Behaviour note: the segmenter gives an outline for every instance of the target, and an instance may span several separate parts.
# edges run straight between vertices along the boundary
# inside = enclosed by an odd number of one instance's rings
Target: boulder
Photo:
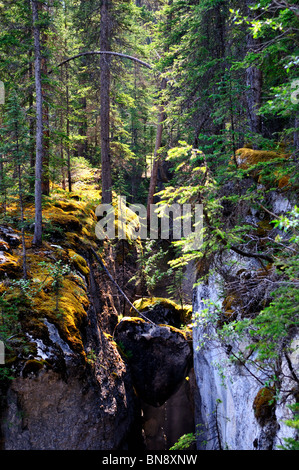
[[[157,325],[135,317],[124,317],[116,327],[114,335],[115,340],[126,359],[130,367],[133,384],[136,391],[140,398],[150,405],[158,407],[165,403],[166,400],[176,392],[192,366],[192,350],[186,335],[181,331],[169,325]]]
[[[177,304],[173,301],[169,299],[156,297],[147,298],[143,298],[139,299],[134,302],[134,306],[139,312],[143,312],[146,316],[149,319],[153,322],[159,324],[165,324],[173,326],[179,328],[184,325],[191,321],[192,317],[192,306],[184,305],[182,306]],[[133,309],[131,309],[131,315],[135,317],[135,313]]]
[[[0,229],[1,245],[5,242],[7,243],[6,248],[4,251],[10,251],[10,248],[15,248],[19,246],[21,242],[21,238],[19,234],[14,231],[11,227],[2,225],[1,224]]]

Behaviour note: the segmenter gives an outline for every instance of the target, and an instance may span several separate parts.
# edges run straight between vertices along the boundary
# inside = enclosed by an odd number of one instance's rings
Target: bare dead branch
[[[98,55],[105,54],[119,57],[128,59],[133,61],[149,69],[152,69],[152,66],[146,62],[143,61],[133,56],[121,53],[109,51],[86,51],[88,52],[83,52],[76,55],[68,58],[56,65],[56,67],[60,67],[69,62],[77,58],[90,55]],[[48,73],[50,74],[52,73],[54,69],[53,69]]]

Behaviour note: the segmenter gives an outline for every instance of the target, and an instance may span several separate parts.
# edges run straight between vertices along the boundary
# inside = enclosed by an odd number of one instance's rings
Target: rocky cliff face
[[[294,403],[294,398],[287,398],[282,395],[274,407],[269,406],[265,401],[263,414],[260,419],[254,408],[254,404],[259,392],[264,388],[263,383],[267,381],[267,376],[251,363],[248,367],[240,363],[232,363],[230,359],[230,351],[207,326],[199,326],[194,329],[194,360],[195,374],[199,397],[196,404],[196,427],[198,435],[198,449],[214,450],[225,448],[232,450],[273,450],[284,444],[284,438],[291,437],[295,438],[296,433],[284,424],[285,419],[291,419],[292,414],[286,405]],[[194,308],[196,312],[202,311],[202,300],[206,298],[219,300],[220,296],[219,287],[212,278],[208,285],[197,288],[194,301]],[[284,389],[289,390],[296,385],[291,379],[285,379]],[[291,359],[298,369],[298,358],[295,352]],[[285,360],[282,366],[288,376],[287,365]],[[238,344],[238,348],[245,350],[247,344]]]
[[[22,275],[20,231],[9,226],[2,226],[0,233],[1,256],[0,265],[0,275],[4,317],[9,327],[5,361],[5,366],[11,378],[0,377],[1,393],[0,409],[1,423],[1,449],[6,450],[94,450],[128,449],[132,444],[132,433],[135,448],[141,442],[140,405],[133,388],[129,371],[110,335],[116,325],[119,305],[114,301],[115,293],[104,274],[90,257],[89,246],[97,247],[94,233],[95,215],[88,202],[82,202],[79,195],[77,199],[67,200],[59,198],[45,206],[44,217],[52,222],[45,226],[45,233],[49,230],[50,242],[45,241],[39,250],[31,246],[32,236],[30,231],[26,233],[26,247],[28,278],[26,282],[18,283]],[[107,264],[111,263],[111,253],[104,248]],[[26,217],[31,218],[32,206],[28,205],[25,212]]]
[[[180,326],[186,316],[190,321],[190,310],[181,310],[175,303],[159,300],[157,307],[151,309],[152,323],[138,318],[126,317],[119,322],[119,313],[131,314],[114,286],[91,255],[89,247],[98,248],[93,232],[95,220],[93,211],[79,200],[65,201],[59,199],[44,209],[51,222],[51,242],[45,242],[39,250],[31,246],[31,235],[27,235],[27,255],[28,281],[18,283],[22,276],[20,233],[11,227],[1,227],[0,289],[6,300],[3,305],[7,316],[14,305],[17,316],[10,323],[11,332],[5,362],[11,378],[0,380],[1,396],[0,405],[0,441],[2,450],[115,450],[126,449],[143,450],[153,438],[156,442],[161,438],[160,428],[167,429],[167,439],[162,432],[163,450],[172,443],[175,435],[162,417],[167,416],[168,424],[174,419],[181,424],[175,428],[188,431],[193,421],[191,387],[181,387],[192,366],[192,343],[190,337],[172,325]],[[101,247],[103,258],[114,278],[122,285],[126,285],[126,292],[135,287],[127,284],[134,271],[135,247],[121,242],[112,248],[104,243]],[[189,406],[186,429],[186,409],[178,414],[175,395],[180,389],[180,395]]]
[[[14,378],[2,386],[1,413],[1,441],[3,450],[94,450],[129,449],[131,444],[131,434],[134,433],[134,445],[138,445],[138,436],[142,436],[139,424],[140,409],[132,385],[129,372],[118,351],[117,347],[99,327],[95,317],[96,313],[91,303],[87,311],[87,317],[80,331],[85,356],[75,351],[61,336],[56,326],[46,319],[42,320],[48,334],[43,333],[43,339],[30,335],[31,355],[15,360],[14,371]]]
[[[229,340],[220,336],[217,322],[213,321],[213,304],[218,306],[223,313],[223,320],[229,324],[230,318],[234,319],[238,318],[241,303],[247,307],[249,312],[255,312],[262,308],[261,299],[267,299],[270,294],[269,283],[264,281],[267,271],[265,268],[261,275],[261,264],[257,259],[235,255],[215,257],[209,269],[211,273],[194,289],[193,311],[195,322],[193,331],[194,367],[198,394],[195,416],[198,449],[261,450],[270,450],[277,449],[285,443],[284,438],[296,438],[296,431],[285,425],[285,419],[291,419],[292,415],[288,405],[295,403],[298,385],[289,366],[291,363],[294,370],[298,370],[298,336],[290,339],[292,352],[288,359],[282,356],[278,362],[279,378],[282,392],[277,397],[270,387],[265,386],[269,378],[269,371],[271,367],[271,360],[262,367],[255,361],[255,352],[247,348],[248,342],[232,335]],[[282,214],[291,209],[291,204],[285,195],[271,193],[272,210],[277,214]],[[257,211],[250,213],[250,221],[257,225],[262,222]],[[224,294],[225,288],[234,282],[237,287],[230,295]],[[232,360],[232,353],[237,351],[241,360]]]

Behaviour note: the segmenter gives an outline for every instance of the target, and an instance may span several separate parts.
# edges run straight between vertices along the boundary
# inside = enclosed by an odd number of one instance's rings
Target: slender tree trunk
[[[82,97],[81,99],[80,97],[80,104],[82,105],[81,110],[81,111],[83,115],[81,119],[79,130],[79,134],[82,139],[83,140],[78,143],[77,150],[77,155],[86,158],[87,156],[87,102],[86,97]]]
[[[4,154],[0,153],[0,190],[1,206],[4,212],[4,215],[6,215],[6,183],[5,181],[4,170],[3,155]],[[0,114],[0,125],[2,128],[2,117]],[[2,201],[2,197],[3,195],[3,199]]]
[[[19,137],[19,128],[17,120],[18,118],[16,114],[15,119],[15,126],[16,146],[17,164],[18,184],[19,202],[20,206],[21,220],[21,228],[22,250],[22,261],[23,275],[23,279],[27,279],[27,272],[26,249],[25,240],[24,217],[23,194],[21,174],[20,154]]]
[[[41,79],[41,57],[40,34],[40,28],[38,22],[39,18],[38,11],[38,1],[34,0],[32,2],[32,7],[34,39],[35,63],[35,77],[36,99],[36,152],[35,175],[35,224],[33,242],[34,245],[38,246],[42,246],[42,173],[43,151],[43,101]]]
[[[298,153],[299,149],[299,130],[298,132],[299,126],[299,115],[296,115],[294,125],[295,129],[296,129],[293,136],[294,144],[296,152]]]
[[[250,129],[253,134],[261,134],[261,117],[257,113],[261,105],[262,78],[262,71],[255,66],[250,66],[246,71],[246,83],[248,87],[247,94],[247,105],[249,121]]]
[[[69,109],[69,88],[68,81],[69,77],[68,70],[68,64],[66,64],[66,124],[67,144],[67,167],[68,187],[68,191],[71,192],[72,190],[71,167],[70,158],[70,130]]]
[[[161,147],[162,141],[163,123],[165,119],[165,115],[163,103],[159,108],[159,114],[156,134],[156,138],[154,154],[154,158],[151,175],[149,189],[148,193],[147,208],[147,219],[150,220],[150,208],[151,204],[154,204],[154,196],[156,188],[157,182],[159,163],[160,158],[158,152]],[[165,78],[162,82],[161,88],[165,90],[166,84]]]
[[[64,140],[62,135],[64,127],[64,119],[63,108],[61,108],[60,113],[60,129],[61,133],[60,142],[60,159],[61,163],[62,183],[62,189],[66,191],[66,179],[65,174],[66,172],[64,154]],[[64,68],[61,68],[60,75],[60,80],[62,84],[64,80],[63,69]]]
[[[61,137],[60,144],[60,155],[61,163],[62,181],[62,189],[65,190],[66,190],[66,182],[65,173],[64,156],[63,140]]]
[[[65,65],[66,88],[66,123],[67,145],[66,149],[67,155],[67,169],[68,187],[68,191],[71,192],[72,190],[71,168],[70,159],[70,130],[69,107],[69,65],[67,62]],[[65,29],[68,30],[67,16],[68,12],[67,8],[67,4],[65,3],[64,7],[65,11]],[[65,50],[67,54],[68,48],[68,43],[67,38],[66,36],[65,43]]]
[[[18,174],[19,194],[19,200],[21,216],[21,222],[22,226],[21,230],[22,248],[22,259],[23,275],[23,279],[27,279],[27,269],[26,248],[25,239],[24,218],[24,213],[23,196],[22,189],[21,170],[21,166],[19,163],[18,168]]]
[[[29,178],[30,195],[34,195],[34,190],[35,182],[34,184],[35,164],[35,156],[34,133],[35,127],[34,122],[33,111],[34,101],[33,90],[30,86],[29,103],[29,124],[30,146],[30,150],[29,148],[30,156],[30,180]],[[30,51],[29,56],[29,79],[31,84],[33,78],[33,70],[32,55],[32,51]]]
[[[107,54],[100,55],[100,109],[101,131],[101,157],[102,179],[102,203],[106,203],[110,204],[112,201],[112,183],[111,172],[110,149],[110,68],[110,58]],[[100,47],[101,51],[110,51],[111,20],[110,15],[110,0],[102,0],[101,9],[100,32]]]
[[[64,151],[64,145],[63,138],[61,135],[60,142],[60,158],[61,162],[62,182],[62,189],[65,190],[66,190],[66,185],[65,170]],[[63,130],[63,121],[64,123],[63,115],[63,111],[61,108],[60,115],[60,125],[61,133]],[[62,72],[61,74],[61,81],[62,79]]]
[[[42,185],[42,194],[48,196],[50,193],[50,179],[49,170],[50,148],[49,150],[50,142],[49,119],[49,107],[48,103],[49,97],[49,86],[45,81],[42,86],[43,106],[43,152]],[[41,77],[47,77],[48,73],[48,60],[46,56],[46,47],[48,40],[48,36],[46,32],[41,32],[40,41],[45,54],[41,53]],[[43,3],[38,3],[38,10],[41,12],[49,7],[46,5],[45,7]]]
[[[248,88],[246,95],[247,105],[248,118],[250,129],[252,134],[261,134],[262,130],[262,125],[261,118],[258,114],[259,109],[261,105],[262,85],[262,73],[260,69],[253,65],[247,68],[246,73],[246,84]],[[247,36],[247,51],[252,51],[259,44],[260,40],[258,39],[254,39],[250,32]],[[253,4],[252,0],[247,0],[247,5],[248,7]],[[252,13],[249,8],[249,18]]]
[[[70,129],[69,110],[69,90],[68,83],[66,88],[67,106],[67,143],[68,141],[67,148],[67,166],[68,186],[68,191],[71,192],[72,190],[72,185],[71,170],[70,151]],[[68,79],[68,75],[67,73],[67,77]]]

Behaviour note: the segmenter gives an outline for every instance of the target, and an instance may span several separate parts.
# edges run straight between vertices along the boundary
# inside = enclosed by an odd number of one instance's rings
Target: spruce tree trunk
[[[299,115],[296,115],[294,124],[294,128],[296,129],[294,133],[294,137],[293,137],[295,149],[297,152],[298,154],[299,148],[299,130],[298,132],[299,126]]]
[[[262,130],[261,125],[261,117],[257,113],[261,105],[262,78],[262,71],[255,66],[250,66],[246,71],[246,83],[249,88],[247,92],[247,105],[250,129],[253,134],[257,133],[260,134]]]
[[[102,181],[102,203],[112,204],[112,188],[110,150],[110,78],[110,57],[103,53],[100,57],[100,109],[101,131],[101,159]],[[100,32],[100,51],[110,51],[111,20],[110,13],[110,0],[102,0],[101,9]]]
[[[34,91],[30,87],[29,102],[29,123],[30,145],[29,151],[30,153],[30,178],[29,182],[30,192],[30,196],[33,195],[35,183],[34,184],[35,164],[35,147],[34,138],[35,126],[33,114],[34,98]],[[30,83],[33,82],[33,71],[32,54],[32,50],[29,53],[29,77]]]
[[[260,69],[253,65],[247,68],[246,73],[246,84],[248,88],[246,94],[248,119],[251,133],[254,134],[262,134],[262,126],[261,117],[257,114],[259,110],[261,105],[262,85],[262,73]],[[260,43],[260,39],[254,39],[251,33],[248,33],[247,38],[247,52],[253,51]],[[249,19],[252,15],[252,11],[248,7],[253,4],[252,0],[247,0],[248,13]]]
[[[83,139],[84,140],[80,141],[77,147],[77,155],[82,157],[87,158],[87,106],[87,102],[86,97],[81,97],[80,100],[81,108],[83,116],[82,116],[79,129],[79,134]]]
[[[164,111],[160,110],[158,123],[157,126],[156,139],[154,155],[154,159],[152,169],[150,182],[148,195],[147,208],[147,219],[150,220],[150,207],[154,202],[154,196],[156,189],[159,164],[159,157],[158,152],[161,146],[162,141],[163,123],[165,117],[163,112]]]
[[[48,103],[49,97],[49,85],[46,81],[42,85],[43,107],[43,149],[42,190],[42,194],[49,196],[50,192],[50,178],[49,169],[50,161],[49,163],[50,155],[50,141],[49,118],[49,107]],[[45,54],[41,54],[41,73],[43,77],[47,77],[48,73],[48,69],[47,58]],[[46,46],[48,41],[48,36],[46,32],[41,32],[41,44],[44,51],[46,50]],[[39,11],[41,11],[48,8],[48,6],[43,6],[43,3],[39,3],[38,7]]]
[[[36,99],[36,151],[35,174],[35,222],[33,244],[37,246],[42,246],[42,172],[43,150],[43,101],[41,79],[41,57],[40,34],[40,28],[38,24],[39,15],[38,14],[38,1],[34,0],[32,2],[32,15],[33,21],[34,41],[35,63],[35,77]]]
[[[68,187],[68,191],[71,192],[72,190],[71,165],[70,156],[70,129],[69,108],[69,87],[68,83],[69,77],[68,68],[68,64],[66,64],[66,121],[67,141],[67,167]]]
[[[159,165],[159,160],[160,160],[158,152],[162,144],[163,123],[165,119],[165,115],[163,103],[159,108],[159,114],[157,127],[156,134],[156,138],[154,154],[154,158],[149,188],[148,194],[147,207],[147,219],[150,220],[150,207],[154,202],[154,196],[156,188],[157,182],[158,173]],[[161,89],[163,90],[166,86],[166,80],[164,79],[162,80]]]

